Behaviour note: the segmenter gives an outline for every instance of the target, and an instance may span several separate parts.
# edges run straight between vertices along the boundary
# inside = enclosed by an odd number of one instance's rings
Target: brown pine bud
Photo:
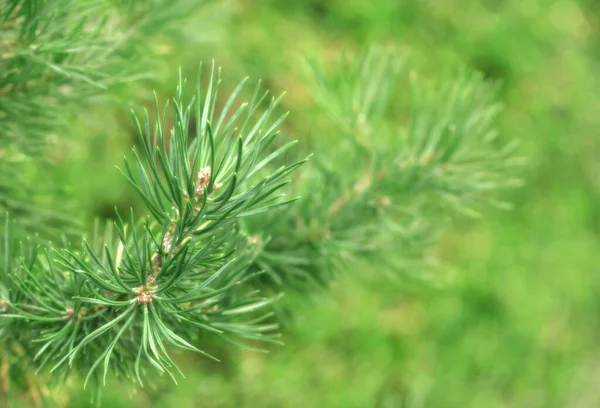
[[[202,168],[198,174],[198,176],[196,184],[196,195],[200,196],[201,197],[204,193],[204,189],[209,185],[211,177],[211,169],[208,165],[207,167]]]

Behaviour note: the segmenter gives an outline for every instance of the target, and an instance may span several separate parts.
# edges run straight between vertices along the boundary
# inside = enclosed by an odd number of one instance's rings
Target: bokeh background
[[[310,299],[289,297],[296,317],[284,330],[285,346],[264,354],[231,349],[219,365],[186,354],[178,357],[187,376],[176,386],[168,382],[130,395],[127,388],[113,381],[105,390],[103,405],[115,407],[479,407],[600,407],[600,136],[600,1],[568,0],[231,0],[207,5],[151,45],[158,56],[152,78],[115,90],[119,103],[100,105],[70,120],[74,136],[56,144],[54,178],[71,187],[84,218],[112,216],[114,206],[125,209],[134,201],[134,194],[115,168],[134,142],[127,105],[151,105],[151,88],[165,97],[173,94],[178,66],[192,79],[199,61],[217,60],[230,87],[246,75],[262,79],[274,93],[288,91],[282,108],[292,111],[283,131],[299,140],[316,136],[319,112],[306,87],[306,59],[335,60],[343,49],[360,51],[372,44],[393,45],[409,54],[409,66],[432,78],[448,67],[463,63],[502,83],[499,97],[505,107],[498,125],[505,137],[521,141],[520,152],[529,162],[521,172],[526,186],[505,196],[515,207],[510,211],[487,209],[479,220],[458,220],[452,232],[444,236],[437,251],[443,263],[433,285],[408,285],[359,270],[340,277],[330,292]],[[70,396],[69,407],[89,405],[89,395],[77,391]],[[406,98],[401,89],[396,98]]]

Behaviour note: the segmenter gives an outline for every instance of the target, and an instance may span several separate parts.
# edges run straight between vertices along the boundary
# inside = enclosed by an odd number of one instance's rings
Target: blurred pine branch
[[[409,73],[410,112],[396,112],[390,102],[394,92],[401,92],[401,75],[405,57],[392,50],[373,48],[358,57],[345,56],[327,75],[313,62],[313,91],[318,102],[336,126],[337,133],[329,134],[327,142],[319,138],[312,147],[317,154],[312,166],[307,167],[300,176],[301,182],[294,185],[296,194],[303,197],[291,211],[272,214],[265,220],[248,221],[246,227],[264,246],[253,267],[266,272],[264,280],[269,286],[305,288],[328,286],[338,270],[357,265],[360,260],[370,259],[378,265],[389,265],[385,272],[393,271],[395,277],[426,277],[427,264],[438,264],[426,250],[444,230],[445,221],[457,211],[474,216],[486,204],[507,207],[499,198],[503,191],[520,185],[516,169],[523,165],[523,159],[515,155],[515,144],[499,141],[494,121],[499,110],[494,96],[496,87],[483,80],[482,75],[463,69],[434,83],[419,79],[414,72]],[[408,117],[404,126],[389,128],[386,116],[392,116],[397,123]]]

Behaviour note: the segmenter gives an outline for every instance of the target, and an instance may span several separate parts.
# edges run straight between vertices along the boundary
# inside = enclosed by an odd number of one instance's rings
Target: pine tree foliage
[[[325,75],[315,64],[314,94],[335,125],[335,133],[312,141],[315,156],[307,166],[292,142],[283,143],[277,132],[286,115],[276,115],[279,98],[272,98],[256,84],[247,102],[240,102],[249,80],[242,81],[219,107],[220,70],[212,68],[207,78],[198,77],[193,97],[185,98],[186,81],[181,78],[174,99],[162,109],[156,96],[155,112],[132,115],[140,142],[120,170],[144,203],[146,214],[118,214],[118,222],[96,230],[92,238],[76,245],[46,247],[33,241],[11,239],[7,231],[0,274],[0,339],[10,374],[28,365],[40,372],[65,379],[74,373],[99,389],[110,373],[143,385],[160,372],[176,380],[180,371],[170,355],[177,349],[216,359],[202,349],[208,336],[253,349],[264,343],[280,343],[274,304],[284,290],[310,290],[328,285],[345,266],[375,259],[400,274],[424,270],[428,246],[440,232],[446,218],[457,209],[470,214],[484,203],[497,203],[497,192],[519,184],[512,174],[520,161],[514,157],[514,146],[501,144],[493,126],[497,111],[493,87],[476,74],[463,71],[438,83],[426,83],[409,74],[410,111],[399,111],[392,96],[401,89],[404,59],[392,52],[375,49],[361,58],[348,60]]]
[[[52,232],[60,225],[63,231],[76,227],[72,221],[47,208],[54,194],[51,188],[39,188],[46,184],[43,179],[33,185],[25,179],[44,177],[35,169],[49,162],[49,150],[54,140],[62,136],[67,121],[83,107],[116,86],[149,75],[147,68],[152,55],[147,43],[152,36],[165,31],[204,2],[186,0],[141,2],[137,1],[115,2],[104,0],[1,0],[0,5],[0,212],[10,212],[31,233],[35,232],[54,239]]]
[[[78,1],[70,0],[3,0],[0,4],[0,127],[2,131],[0,138],[9,154],[38,152],[43,154],[44,140],[48,138],[48,134],[56,131],[57,122],[64,120],[65,103],[79,103],[103,90],[120,83],[128,82],[150,73],[142,71],[132,57],[143,58],[142,50],[148,51],[141,37],[167,29],[193,10],[194,2],[181,0],[172,2],[155,0],[150,2],[132,1],[112,3],[105,0]],[[28,126],[22,126],[20,121],[26,117]]]
[[[257,275],[247,267],[257,252],[235,225],[238,219],[258,215],[289,203],[278,191],[288,183],[287,178],[304,160],[265,172],[266,166],[293,143],[269,151],[283,117],[270,119],[278,99],[271,99],[264,113],[257,114],[267,96],[257,86],[249,103],[237,104],[236,97],[246,81],[240,84],[220,113],[215,110],[215,100],[220,81],[218,72],[213,70],[206,90],[202,90],[198,79],[195,97],[188,101],[183,97],[184,81],[180,82],[174,102],[160,113],[157,101],[156,122],[152,126],[147,112],[141,121],[134,115],[142,149],[134,149],[133,158],[125,162],[123,173],[146,205],[148,215],[137,219],[131,212],[126,223],[120,218],[113,228],[108,228],[91,242],[84,241],[79,248],[44,249],[35,245],[21,245],[14,257],[8,252],[3,274],[9,297],[3,301],[4,317],[11,322],[6,328],[7,342],[16,344],[39,368],[66,375],[73,369],[82,372],[87,382],[102,383],[110,370],[143,384],[149,368],[173,376],[178,370],[169,353],[169,348],[178,348],[208,355],[194,344],[200,333],[212,333],[231,343],[246,339],[278,343],[275,324],[267,307],[277,298],[266,298],[246,284]],[[170,120],[174,124],[170,130],[165,126]]]
[[[254,263],[255,270],[265,270],[266,285],[282,288],[291,287],[303,291],[329,285],[336,272],[373,257],[380,269],[391,270],[395,276],[425,278],[424,270],[437,263],[427,251],[444,230],[445,221],[457,211],[474,216],[485,203],[507,207],[498,197],[503,190],[520,185],[516,169],[524,163],[515,153],[516,144],[500,142],[494,122],[500,107],[495,101],[496,85],[485,82],[481,75],[463,69],[437,82],[420,81],[414,72],[409,74],[410,106],[408,112],[398,111],[391,103],[395,92],[402,92],[402,75],[405,58],[396,51],[374,48],[360,57],[343,57],[329,75],[324,74],[318,64],[312,63],[314,95],[337,128],[328,145],[319,138],[313,149],[319,153],[294,186],[296,194],[303,197],[292,210],[248,223],[249,234],[259,237],[264,246]],[[396,127],[390,127],[390,123],[406,122]]]

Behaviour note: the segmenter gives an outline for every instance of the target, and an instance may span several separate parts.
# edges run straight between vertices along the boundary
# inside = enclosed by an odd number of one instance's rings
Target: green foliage
[[[47,208],[53,197],[66,195],[64,190],[48,188],[43,176],[43,167],[56,161],[53,156],[62,157],[57,140],[62,138],[69,119],[83,107],[108,96],[107,92],[115,86],[148,76],[152,53],[148,44],[152,36],[162,32],[159,27],[167,28],[203,3],[186,1],[162,2],[142,2],[129,2],[114,4],[106,0],[79,1],[69,0],[7,0],[0,2],[0,211],[13,214],[29,234],[39,233],[48,238],[57,239],[51,232],[59,227],[70,236],[77,232],[77,222]],[[40,183],[31,183],[27,179],[38,179]]]
[[[414,74],[410,77],[411,105],[408,113],[391,106],[389,96],[399,87],[400,73],[405,58],[392,51],[374,48],[359,58],[345,57],[328,77],[314,64],[314,92],[323,109],[337,126],[337,133],[331,134],[328,141],[315,141],[316,164],[304,170],[300,183],[295,184],[297,194],[303,197],[290,212],[273,214],[266,223],[263,219],[248,222],[249,233],[262,239],[263,249],[255,260],[255,270],[265,270],[269,283],[282,287],[292,286],[300,289],[329,285],[337,271],[367,258],[387,265],[397,275],[425,277],[425,253],[435,238],[442,234],[448,215],[455,209],[472,214],[485,203],[501,204],[496,199],[498,192],[519,185],[516,168],[522,166],[522,160],[514,156],[515,144],[503,146],[498,140],[494,122],[499,108],[494,97],[495,87],[484,81],[481,75],[464,70],[434,83],[418,80]],[[409,118],[402,128],[386,127],[384,118],[390,115]]]
[[[40,369],[66,376],[73,367],[99,385],[110,370],[142,384],[149,366],[172,376],[177,367],[169,355],[167,346],[209,355],[191,344],[203,333],[213,333],[229,342],[238,343],[235,338],[277,343],[276,325],[268,311],[263,312],[276,298],[265,298],[245,284],[257,275],[248,268],[257,251],[235,225],[237,220],[286,205],[278,191],[289,182],[284,178],[304,161],[267,172],[262,170],[291,144],[268,153],[283,117],[271,119],[270,115],[278,100],[272,98],[264,114],[256,114],[268,96],[257,86],[250,102],[237,105],[236,97],[246,81],[241,83],[220,112],[216,112],[215,103],[221,75],[213,69],[205,91],[201,91],[200,77],[192,101],[184,100],[185,81],[181,80],[170,110],[168,103],[162,114],[156,102],[156,123],[152,126],[147,112],[141,125],[134,116],[142,152],[134,151],[132,160],[126,160],[124,174],[141,197],[149,213],[147,217],[137,218],[131,212],[129,225],[119,217],[115,225],[116,237],[111,228],[96,234],[95,242],[84,241],[80,248],[43,249],[33,244],[19,249],[17,257],[8,255],[4,273],[8,296],[2,301],[6,310],[1,317],[11,320],[7,342],[18,344]]]
[[[109,13],[98,15],[97,11],[104,3],[100,1],[83,3],[64,0],[56,2],[11,0],[2,2],[1,12],[3,51],[0,58],[2,62],[2,75],[0,79],[1,98],[0,103],[3,146],[10,152],[14,149],[27,152],[36,151],[45,146],[40,142],[48,137],[48,129],[54,130],[55,122],[65,118],[60,115],[59,105],[71,97],[83,98],[95,89],[108,87],[113,81],[122,79],[112,77],[106,65],[114,61],[108,56],[115,51],[115,45],[123,41],[121,33],[106,26]],[[20,119],[28,117],[28,126],[21,126]],[[47,103],[56,98],[57,104]],[[77,92],[73,92],[73,86],[78,86]]]
[[[212,70],[208,81],[197,80],[194,98],[184,98],[185,82],[180,76],[175,98],[161,110],[156,95],[154,112],[132,116],[139,142],[122,170],[147,212],[141,216],[117,214],[117,221],[103,229],[98,225],[91,239],[76,245],[56,242],[50,247],[22,238],[19,224],[5,230],[17,233],[17,239],[6,238],[0,278],[0,360],[11,378],[26,377],[31,369],[43,374],[44,381],[65,383],[72,374],[100,390],[110,374],[142,384],[153,383],[161,373],[174,379],[181,372],[172,355],[179,350],[215,359],[204,347],[213,340],[260,350],[263,342],[280,344],[275,304],[283,291],[306,292],[329,285],[341,270],[377,275],[383,271],[394,278],[425,277],[433,257],[431,246],[442,233],[456,210],[474,215],[485,203],[501,204],[497,194],[520,183],[513,176],[521,160],[514,157],[514,146],[500,142],[495,130],[495,87],[466,69],[435,82],[422,81],[414,74],[404,75],[405,59],[393,52],[374,48],[360,58],[349,57],[330,70],[314,65],[313,94],[332,122],[324,127],[326,138],[318,134],[308,150],[316,152],[310,165],[301,167],[290,143],[279,143],[276,133],[286,115],[277,115],[280,98],[269,99],[258,83],[247,104],[236,102],[247,95],[243,82],[226,98],[219,97],[220,71]],[[111,19],[85,20],[71,27],[77,12],[95,12],[89,5],[64,9],[63,41],[36,58],[32,73],[47,79],[47,88],[24,95],[25,101],[51,105],[52,121],[32,121],[32,147],[57,129],[63,117],[54,103],[69,103],[125,80],[138,69],[127,64],[128,47],[96,60],[95,47],[107,52],[113,43],[99,34],[122,36],[123,41],[148,35],[157,27],[178,30],[173,21],[189,13],[194,2],[181,2],[181,8],[170,8],[170,2],[131,2],[102,6],[137,24],[126,36]],[[30,15],[17,6],[19,24],[33,17],[54,19],[45,2],[33,2]],[[21,216],[41,232],[57,230],[33,206]],[[6,143],[8,158],[35,154],[24,145]],[[288,188],[302,200],[286,200],[280,192],[288,183],[290,172],[296,176]],[[410,90],[409,106],[399,106],[394,93]],[[5,196],[32,202],[32,190],[20,195],[9,189]],[[81,39],[82,46],[59,47]],[[168,8],[164,13],[153,12],[153,7]],[[13,214],[21,205],[6,206]],[[7,105],[18,99],[6,97]],[[32,31],[32,38],[45,32]]]
[[[296,321],[285,333],[286,346],[264,357],[246,353],[235,358],[235,370],[206,368],[176,390],[142,393],[121,406],[142,406],[150,401],[157,407],[193,407],[200,401],[211,407],[245,406],[302,407],[533,407],[598,406],[599,398],[595,380],[598,368],[598,266],[600,262],[600,187],[598,183],[599,117],[598,46],[600,39],[598,4],[576,0],[558,1],[517,0],[495,1],[406,1],[316,0],[297,2],[271,0],[267,6],[245,9],[229,31],[239,39],[233,48],[222,41],[208,52],[243,72],[250,68],[290,91],[284,102],[295,108],[286,125],[297,134],[327,140],[333,137],[322,125],[320,111],[304,96],[299,54],[309,53],[326,62],[342,48],[357,49],[374,41],[405,45],[421,78],[437,78],[458,62],[477,68],[488,78],[502,82],[498,96],[504,107],[497,124],[502,139],[519,139],[519,152],[529,159],[523,173],[528,186],[503,196],[514,205],[514,211],[486,211],[482,220],[455,222],[432,250],[445,264],[432,278],[443,290],[400,287],[376,276],[357,282],[343,278],[326,294],[309,303],[300,299],[291,305]],[[352,274],[380,274],[380,263],[351,265]],[[392,95],[394,105],[408,106],[410,95],[403,86]],[[385,122],[388,127],[405,120],[402,116],[387,115]],[[328,151],[319,154],[333,162],[339,157]],[[119,404],[116,392],[110,403]]]
[[[246,81],[237,86],[219,113],[216,108],[221,73],[213,68],[205,90],[199,75],[191,102],[184,98],[185,81],[181,77],[174,101],[161,112],[155,95],[155,123],[145,111],[142,122],[132,116],[140,142],[122,171],[145,205],[149,215],[137,219],[131,211],[127,225],[119,215],[114,227],[95,234],[94,242],[84,241],[81,247],[45,249],[33,243],[21,246],[15,257],[8,249],[4,274],[8,292],[2,317],[11,321],[6,342],[17,344],[41,371],[47,368],[65,378],[73,368],[98,385],[105,382],[109,371],[143,384],[151,367],[172,377],[178,369],[169,354],[170,347],[209,355],[194,344],[209,333],[235,344],[240,340],[277,342],[277,326],[269,307],[283,288],[305,288],[306,284],[328,285],[341,266],[394,247],[401,238],[418,250],[424,249],[413,241],[430,239],[418,224],[435,211],[437,200],[456,191],[451,199],[478,196],[506,184],[477,183],[481,179],[502,180],[504,152],[490,171],[485,165],[487,150],[490,109],[472,96],[481,93],[482,82],[464,82],[438,104],[444,108],[433,117],[426,132],[417,114],[394,151],[379,151],[366,145],[378,132],[375,113],[384,114],[387,106],[374,107],[375,95],[389,87],[395,76],[371,71],[376,67],[396,67],[398,62],[382,51],[352,65],[349,72],[361,72],[352,83],[341,83],[354,89],[358,102],[340,117],[361,119],[341,128],[340,152],[345,155],[333,167],[322,161],[305,171],[294,189],[306,197],[295,206],[278,192],[290,182],[285,178],[304,161],[276,167],[277,160],[294,142],[273,149],[278,127],[287,115],[271,118],[280,97],[268,99],[258,83],[248,103],[236,103]],[[257,276],[263,273],[276,289],[262,293]],[[472,169],[461,178],[430,168],[437,166],[452,175],[465,165]],[[337,95],[325,85],[324,77],[316,76],[324,95]],[[474,100],[478,109],[468,109],[460,104]],[[446,182],[426,183],[433,175]],[[479,141],[474,129],[484,133],[485,139]],[[407,262],[401,255],[392,260]],[[457,99],[458,90],[467,95]]]

